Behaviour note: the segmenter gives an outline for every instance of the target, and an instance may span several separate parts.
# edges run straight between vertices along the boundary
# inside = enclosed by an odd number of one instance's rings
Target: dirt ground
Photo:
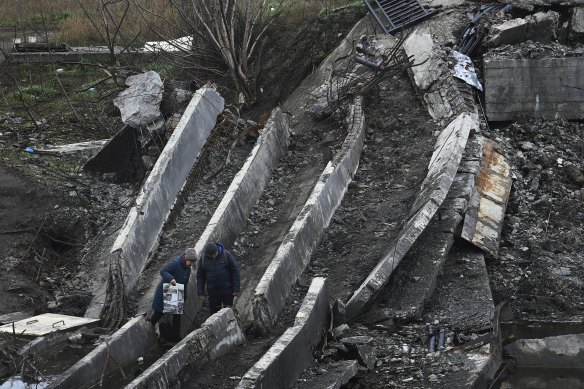
[[[40,122],[32,123],[25,109],[15,112],[0,108],[0,259],[0,289],[4,290],[0,305],[0,314],[22,311],[36,314],[50,311],[83,316],[95,285],[91,272],[108,264],[95,261],[96,250],[119,231],[140,183],[122,184],[82,173],[76,160],[24,153],[23,148],[32,144],[61,143],[108,138],[120,120],[107,114],[105,104],[97,116],[82,103],[88,96],[77,96],[72,103],[84,119],[82,126],[64,104],[56,106],[48,95],[36,98],[33,114]],[[511,166],[514,178],[498,257],[486,256],[494,303],[509,302],[516,321],[550,320],[579,322],[584,316],[583,282],[584,158],[583,122],[524,119],[515,123],[500,123],[483,130],[484,135],[496,141]],[[381,258],[404,223],[426,171],[438,128],[432,121],[404,73],[381,84],[366,97],[367,134],[357,174],[298,284],[268,338],[254,339],[251,333],[246,343],[237,350],[201,369],[190,369],[183,378],[193,388],[232,388],[291,323],[313,276],[327,276],[332,298],[346,300]],[[243,276],[242,295],[238,307],[245,324],[254,288],[310,192],[319,173],[344,140],[345,128],[333,118],[326,121],[293,123],[290,147],[249,219],[249,224],[231,248],[240,263]],[[254,145],[252,137],[235,148],[231,165],[205,184],[201,179],[213,171],[224,158],[232,139],[219,136],[216,144],[191,175],[161,238],[159,249],[132,295],[133,312],[149,309],[147,300],[139,302],[162,265],[196,241],[233,177]],[[373,336],[376,365],[368,375],[361,371],[353,387],[440,387],[439,376],[463,374],[465,363],[446,353],[427,356],[425,323],[418,322],[376,330],[358,323],[351,326],[350,336]],[[267,48],[267,70],[260,80],[264,92],[244,116],[256,119],[282,101],[342,38],[364,12],[356,6],[307,23],[294,34],[278,36]],[[23,64],[13,77],[0,66],[0,91],[7,106],[14,103],[15,81],[35,83],[56,70],[48,66],[38,73]],[[97,74],[66,66],[64,79],[66,87],[94,80]],[[317,353],[318,362],[300,381],[321,374],[328,359]],[[478,337],[480,333],[462,334],[469,339],[456,339],[460,334],[447,329],[448,345]],[[329,346],[343,349],[331,337]],[[411,352],[403,353],[404,343],[412,347]],[[47,94],[61,96],[58,89]]]

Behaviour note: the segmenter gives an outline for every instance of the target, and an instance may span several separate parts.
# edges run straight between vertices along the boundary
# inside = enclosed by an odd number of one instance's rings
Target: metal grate
[[[391,34],[411,26],[435,14],[438,11],[428,11],[420,4],[418,0],[362,0],[383,29],[385,33]]]

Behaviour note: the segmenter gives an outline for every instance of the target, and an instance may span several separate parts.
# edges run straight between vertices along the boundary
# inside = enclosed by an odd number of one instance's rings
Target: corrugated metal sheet
[[[475,192],[472,197],[465,216],[464,224],[461,237],[494,256],[498,255],[500,235],[503,225],[506,207],[512,184],[512,178],[510,168],[504,157],[496,151],[496,143],[490,140],[486,140],[483,147],[483,156],[479,173],[476,179]]]

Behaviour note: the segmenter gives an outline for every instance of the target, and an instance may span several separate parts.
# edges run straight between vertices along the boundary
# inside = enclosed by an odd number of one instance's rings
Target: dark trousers
[[[210,294],[209,298],[210,314],[212,315],[217,312],[223,307],[229,307],[233,306],[233,298],[234,298],[232,294],[227,294],[225,295],[211,296]]]
[[[171,326],[168,333],[162,335],[170,340],[176,341],[180,340],[181,316],[182,315],[174,315],[173,313],[171,320]],[[148,320],[154,325],[161,319],[164,313],[159,311],[153,311],[152,314]],[[166,332],[161,329],[161,333]]]

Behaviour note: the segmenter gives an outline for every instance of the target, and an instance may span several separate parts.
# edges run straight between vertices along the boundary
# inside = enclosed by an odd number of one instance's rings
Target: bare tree
[[[78,4],[89,21],[108,48],[110,55],[110,65],[116,65],[118,57],[128,50],[133,43],[138,39],[139,33],[129,40],[125,40],[122,34],[122,27],[128,16],[131,5],[130,0],[97,0],[97,6],[100,19],[94,17],[82,0],[77,0]],[[116,49],[120,40],[124,41],[121,50]]]
[[[280,1],[254,0],[169,0],[169,5],[176,11],[174,20],[168,20],[169,17],[156,14],[142,6],[138,0],[133,2],[146,21],[153,16],[165,18],[171,23],[193,37],[193,46],[192,50],[201,53],[208,59],[214,54],[219,56],[232,82],[238,97],[239,104],[248,105],[254,102],[257,92],[257,82],[261,69],[261,63],[262,51],[268,29],[274,22],[279,15]],[[195,59],[200,61],[199,66],[205,61],[199,54]],[[210,72],[220,72],[219,68],[209,67]],[[155,31],[159,36],[164,37],[164,33]],[[151,29],[156,30],[154,25],[150,24]]]

